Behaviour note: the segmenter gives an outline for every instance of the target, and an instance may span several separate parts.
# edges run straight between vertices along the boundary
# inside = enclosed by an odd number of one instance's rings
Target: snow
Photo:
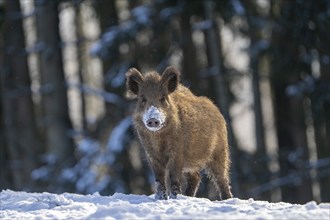
[[[164,125],[166,118],[166,117],[162,110],[154,106],[151,106],[144,112],[142,120],[146,128],[151,131],[157,131],[161,129]],[[153,118],[159,121],[159,125],[156,127],[149,127],[148,124],[148,120],[152,119]]]
[[[314,200],[303,205],[293,204],[281,202],[277,203],[272,203],[264,201],[256,201],[252,199],[245,200],[234,198],[223,201],[211,201],[205,198],[196,198],[179,195],[178,199],[162,200],[155,200],[153,195],[148,196],[116,193],[111,196],[102,196],[97,193],[90,195],[83,195],[67,193],[60,194],[19,192],[8,190],[3,190],[0,194],[0,218],[3,219],[110,219],[328,219],[330,218],[330,203],[323,203],[317,204]]]

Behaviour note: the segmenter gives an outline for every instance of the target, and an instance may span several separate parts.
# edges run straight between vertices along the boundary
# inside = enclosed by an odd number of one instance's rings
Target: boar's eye
[[[144,104],[146,103],[146,98],[143,94],[141,97],[141,103]]]
[[[163,95],[160,100],[162,103],[165,103],[166,99],[166,97],[167,96]]]

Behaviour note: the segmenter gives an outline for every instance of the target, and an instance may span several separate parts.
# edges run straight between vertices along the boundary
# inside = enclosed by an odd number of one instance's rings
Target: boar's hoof
[[[155,194],[155,199],[158,200],[167,200],[167,193],[164,191],[157,191]]]
[[[174,194],[170,193],[169,198],[172,199],[177,199],[177,194]]]
[[[157,181],[155,185],[156,185],[155,199],[158,200],[167,200],[167,196],[166,189],[163,185],[158,182]]]
[[[176,186],[177,185],[172,185],[171,190],[171,192],[169,198],[172,199],[176,199],[177,198],[177,194],[182,193],[180,191],[180,187]]]

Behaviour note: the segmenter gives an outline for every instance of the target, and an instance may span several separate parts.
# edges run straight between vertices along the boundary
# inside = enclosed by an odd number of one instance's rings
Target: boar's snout
[[[165,122],[166,117],[162,110],[154,106],[150,106],[143,114],[143,116],[142,121],[143,121],[146,128],[151,131],[157,131],[163,127]]]
[[[160,125],[160,121],[154,118],[150,118],[152,119],[147,120],[147,126],[153,128],[158,127]]]

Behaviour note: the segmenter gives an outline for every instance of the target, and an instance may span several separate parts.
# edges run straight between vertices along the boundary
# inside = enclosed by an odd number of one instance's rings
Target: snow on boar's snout
[[[126,78],[127,94],[132,98],[137,98],[136,108],[133,114],[133,119],[136,132],[142,145],[155,176],[155,199],[161,199],[176,198],[179,193],[183,190],[185,195],[191,196],[195,196],[201,179],[200,172],[202,169],[206,169],[208,175],[213,181],[221,199],[225,199],[233,197],[230,191],[229,178],[229,168],[230,162],[227,136],[226,123],[222,115],[216,106],[208,98],[195,96],[190,90],[179,83],[180,73],[175,67],[168,67],[161,75],[156,72],[149,72],[143,75],[135,68],[130,69],[126,74]],[[182,184],[182,176],[186,179],[186,184],[184,189]]]
[[[165,120],[166,119],[165,115],[162,111],[162,110],[154,106],[150,106],[143,114],[143,115],[142,119],[145,126],[145,127],[151,131],[157,131],[159,130],[164,126]]]

